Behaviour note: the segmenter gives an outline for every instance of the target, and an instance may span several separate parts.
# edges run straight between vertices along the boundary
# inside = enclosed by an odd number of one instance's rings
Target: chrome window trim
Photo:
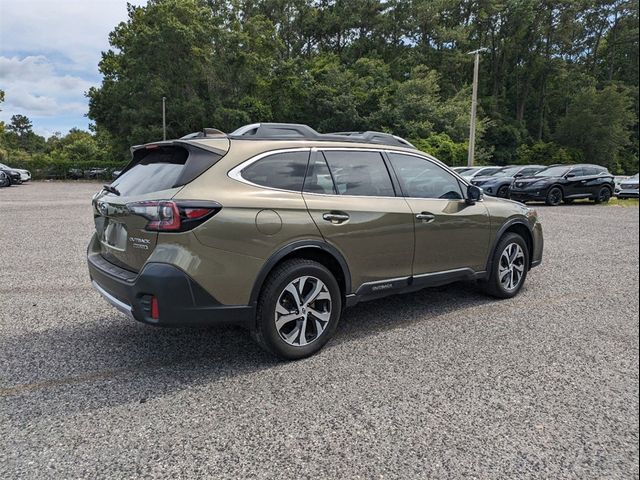
[[[266,151],[249,158],[227,172],[228,177],[239,182],[259,188],[283,192],[332,197],[365,198],[377,198],[386,199],[395,198],[404,199],[450,201],[466,199],[443,199],[416,197],[394,196],[345,195],[337,194],[325,194],[283,189],[256,184],[242,177],[241,172],[246,168],[259,160],[268,156],[282,153],[301,152],[306,152],[315,153],[325,151],[358,151],[362,152],[395,153],[417,157],[434,164],[452,175],[464,185],[468,187],[470,183],[441,161],[424,152],[419,153],[385,148],[374,147],[370,148],[364,147],[293,147]]]

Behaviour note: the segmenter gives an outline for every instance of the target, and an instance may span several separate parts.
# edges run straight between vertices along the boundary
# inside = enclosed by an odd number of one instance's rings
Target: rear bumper
[[[254,308],[249,306],[222,305],[183,271],[172,265],[164,263],[148,263],[139,274],[132,273],[108,262],[98,254],[89,252],[88,257],[88,267],[93,286],[110,304],[129,317],[141,322],[161,326],[183,327],[188,326],[202,326],[224,324],[248,325],[254,319]],[[157,320],[151,317],[151,297],[157,298],[159,314]]]

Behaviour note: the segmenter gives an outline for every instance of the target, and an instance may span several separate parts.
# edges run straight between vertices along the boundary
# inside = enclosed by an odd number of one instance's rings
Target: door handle
[[[338,224],[346,222],[350,218],[348,214],[341,212],[327,212],[322,215],[322,218],[326,221],[328,221],[334,224]]]
[[[418,214],[416,214],[416,219],[425,221],[425,223],[430,223],[434,221],[436,216],[428,212],[422,212]]]

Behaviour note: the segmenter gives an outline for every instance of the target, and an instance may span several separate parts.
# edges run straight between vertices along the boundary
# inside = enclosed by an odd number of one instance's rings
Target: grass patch
[[[603,205],[609,206],[630,207],[639,207],[639,199],[619,199],[614,197],[610,199],[608,203]]]

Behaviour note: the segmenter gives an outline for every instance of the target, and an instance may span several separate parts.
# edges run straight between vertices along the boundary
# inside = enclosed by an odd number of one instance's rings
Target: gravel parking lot
[[[545,256],[542,266],[532,271],[520,297],[495,302],[464,283],[364,304],[347,311],[335,337],[318,356],[294,363],[282,363],[265,354],[240,329],[176,330],[157,329],[127,320],[90,288],[84,253],[93,227],[89,200],[100,184],[40,182],[0,190],[0,478],[218,478],[417,478],[452,477],[503,478],[638,478],[638,270],[639,266],[638,209],[587,205],[539,208],[545,231]]]

